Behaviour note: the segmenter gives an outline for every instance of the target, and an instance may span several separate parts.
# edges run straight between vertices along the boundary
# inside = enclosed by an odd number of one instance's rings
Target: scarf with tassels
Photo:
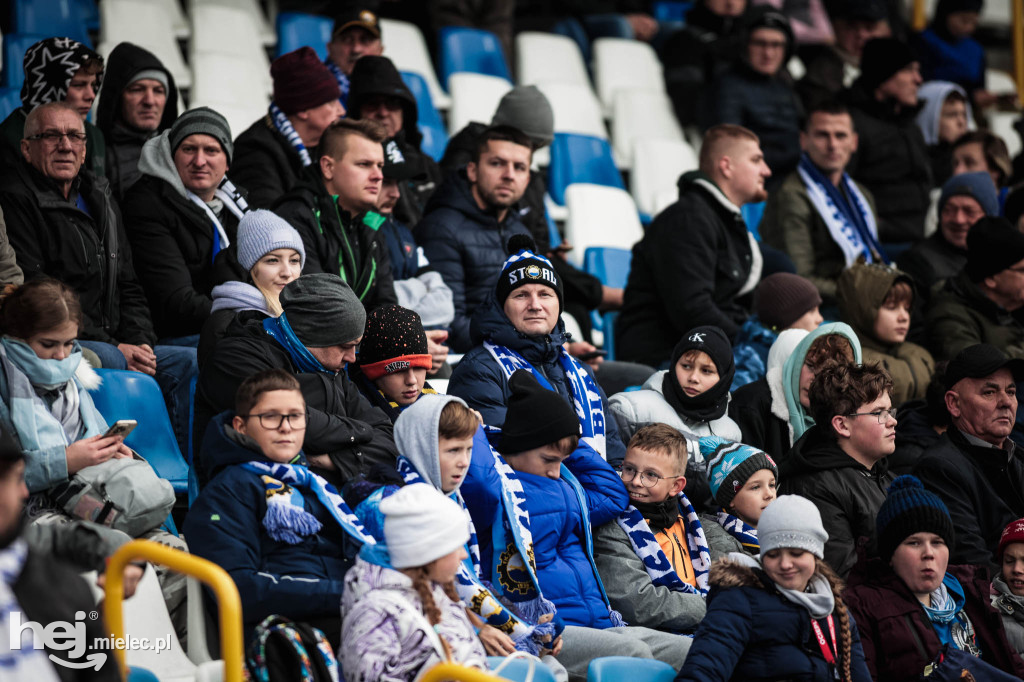
[[[717,520],[724,530],[737,540],[739,541],[744,551],[752,555],[759,555],[759,541],[757,535],[757,529],[751,526],[741,519],[729,513],[721,508],[717,514]]]
[[[302,465],[252,461],[239,466],[261,477],[266,493],[267,508],[262,524],[272,539],[289,544],[299,544],[303,538],[316,534],[322,529],[321,521],[304,509],[303,491],[310,493],[326,508],[337,523],[349,536],[365,545],[373,545],[377,542],[366,530],[334,486]]]
[[[307,167],[312,164],[312,160],[311,156],[291,122],[281,109],[272,101],[269,106],[269,116],[271,121],[279,133],[284,136],[292,147],[298,154],[301,160],[303,167]]]
[[[653,584],[660,587],[667,587],[673,591],[691,594],[699,594],[706,597],[709,589],[709,571],[711,563],[710,550],[699,517],[685,494],[681,491],[677,499],[680,516],[684,519],[688,550],[696,581],[696,588],[680,579],[669,560],[662,550],[655,535],[639,511],[631,505],[617,517],[616,522],[626,534],[635,552],[642,562]]]

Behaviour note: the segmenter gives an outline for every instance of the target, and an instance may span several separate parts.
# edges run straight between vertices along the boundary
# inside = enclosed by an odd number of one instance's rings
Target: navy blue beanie
[[[938,210],[940,214],[948,199],[955,196],[967,196],[975,199],[987,216],[999,216],[999,204],[997,192],[991,176],[987,171],[977,171],[953,176],[944,183],[938,204]]]
[[[908,537],[916,533],[926,532],[938,535],[944,539],[948,547],[952,550],[955,538],[954,526],[946,506],[938,496],[924,488],[920,480],[912,475],[904,475],[896,478],[890,486],[885,500],[879,510],[876,520],[876,528],[879,556],[886,562],[890,561],[897,547]]]

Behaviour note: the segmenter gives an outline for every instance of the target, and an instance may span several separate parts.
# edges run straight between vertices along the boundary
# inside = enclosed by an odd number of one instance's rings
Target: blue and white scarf
[[[640,512],[631,505],[616,518],[616,522],[626,534],[638,557],[642,560],[644,567],[655,586],[666,587],[674,591],[706,597],[709,589],[709,571],[711,563],[710,551],[699,517],[685,494],[681,491],[677,499],[680,514],[684,519],[689,557],[695,573],[696,588],[679,578],[671,563],[662,550],[655,535]]]
[[[461,600],[489,625],[498,629],[512,638],[517,649],[536,655],[540,653],[540,644],[533,636],[538,635],[543,641],[554,636],[554,624],[531,625],[520,618],[509,608],[502,604],[482,578],[478,538],[469,510],[457,489],[448,495],[463,508],[469,524],[470,538],[466,547],[469,558],[460,564],[455,583],[456,590]],[[398,456],[397,468],[407,485],[415,483],[428,483],[406,457]],[[549,602],[535,606],[532,611],[541,611],[549,607],[549,613],[554,614],[556,608]]]
[[[302,491],[309,491],[321,502],[338,524],[349,536],[365,545],[376,545],[376,540],[366,530],[333,485],[329,483],[303,465],[251,461],[240,465],[246,470],[260,476],[265,486],[267,501],[267,510],[263,520],[263,526],[274,540],[296,545],[305,537],[318,533],[322,528],[320,521],[304,509]]]
[[[879,260],[889,263],[878,241],[878,228],[868,201],[847,174],[843,173],[841,179],[842,193],[812,162],[804,152],[797,169],[804,184],[812,204],[826,225],[834,241],[843,251],[847,267],[851,266],[861,255],[870,263]]]
[[[345,105],[350,89],[350,81],[348,76],[332,61],[329,59],[324,63],[335,78],[338,84],[340,92],[340,101]]]
[[[240,221],[250,209],[246,200],[239,190],[233,184],[225,173],[215,192],[215,198],[219,200],[227,210],[233,214]],[[208,204],[190,190],[185,188],[185,196],[205,213],[213,226],[213,245],[211,261],[219,251],[230,246],[230,240],[220,220]]]
[[[19,637],[15,635],[15,641],[20,641],[17,649],[11,647],[12,634],[11,628],[13,612],[19,612],[21,625],[31,620],[25,613],[14,593],[12,587],[22,572],[28,553],[27,545],[24,539],[19,539],[0,551],[0,678],[7,680],[30,680],[42,682],[58,682],[59,678],[40,641],[40,648],[35,648],[35,636],[32,628],[23,627]],[[105,657],[99,661],[102,665],[107,654],[97,654]],[[92,661],[96,654],[91,654],[88,660]]]
[[[752,555],[759,555],[759,541],[757,535],[757,529],[734,515],[730,514],[722,508],[717,512],[717,520],[724,530],[741,543],[743,550]]]
[[[582,428],[582,441],[586,443],[603,458],[607,460],[605,414],[600,392],[592,377],[587,373],[582,364],[568,353],[563,347],[558,347],[559,361],[570,384],[573,395],[573,405]],[[543,373],[539,372],[524,358],[514,350],[485,341],[483,345],[505,373],[506,381],[517,369],[525,369],[531,372],[543,388],[554,391],[554,389]]]
[[[282,134],[300,157],[303,167],[309,167],[312,163],[312,158],[293,125],[281,109],[272,101],[268,109],[270,118],[278,132]]]
[[[263,330],[282,346],[286,351],[295,365],[301,372],[312,373],[320,372],[331,375],[336,374],[328,370],[313,356],[297,337],[288,322],[286,312],[277,317],[269,317],[263,321]]]

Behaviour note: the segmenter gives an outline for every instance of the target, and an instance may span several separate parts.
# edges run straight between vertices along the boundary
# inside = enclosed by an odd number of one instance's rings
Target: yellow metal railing
[[[441,682],[446,681],[469,682],[507,682],[507,680],[477,669],[449,662],[441,662],[426,672],[419,682]]]
[[[110,558],[106,572],[104,615],[108,629],[114,638],[124,638],[123,595],[123,572],[126,565],[133,560],[141,559],[166,566],[176,571],[196,578],[211,588],[217,597],[219,614],[221,642],[221,653],[224,664],[224,682],[243,682],[242,668],[244,659],[242,632],[242,610],[238,590],[230,576],[221,568],[209,561],[155,542],[136,540],[121,546]],[[114,647],[114,653],[123,678],[127,679],[128,672],[125,651]]]

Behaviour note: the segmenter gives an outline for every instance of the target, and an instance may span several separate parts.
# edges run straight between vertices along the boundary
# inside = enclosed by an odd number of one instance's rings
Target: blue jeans
[[[161,389],[182,457],[187,457],[189,437],[189,415],[190,381],[198,374],[197,359],[197,352],[195,348],[171,345],[157,345],[153,349],[157,357],[157,366],[155,378]],[[90,349],[99,356],[104,368],[115,369],[127,369],[126,359],[116,346],[104,342],[92,341],[80,341],[82,346]]]

